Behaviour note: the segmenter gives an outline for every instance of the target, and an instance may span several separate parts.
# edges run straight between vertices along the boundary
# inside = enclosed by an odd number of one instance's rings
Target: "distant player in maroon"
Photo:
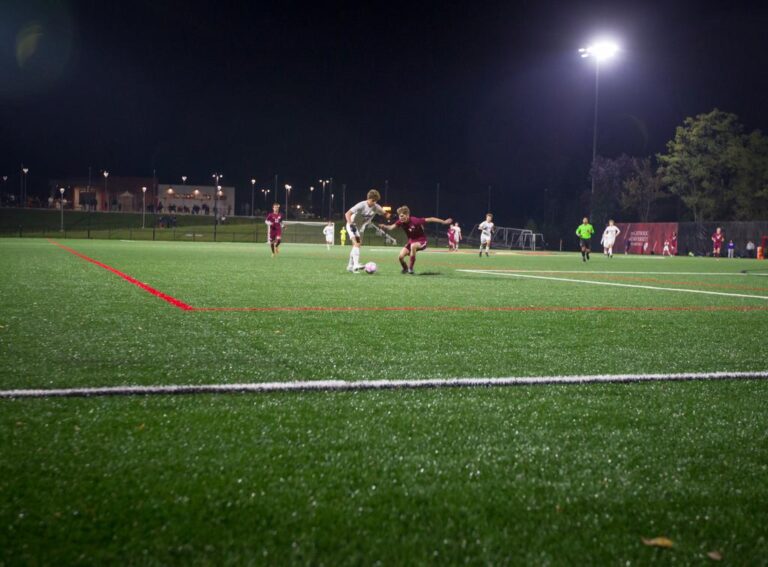
[[[280,212],[280,203],[273,203],[273,211],[267,215],[265,222],[268,226],[268,243],[270,246],[273,258],[278,253],[281,240],[283,221],[283,216]]]
[[[720,227],[718,227],[715,232],[712,236],[711,239],[713,243],[713,257],[719,257],[721,248],[724,241],[724,235]]]
[[[455,251],[456,249],[456,236],[453,225],[451,226],[447,232],[448,240],[448,247],[449,251]]]
[[[407,244],[403,247],[398,258],[402,269],[402,274],[414,274],[413,269],[416,259],[416,255],[419,250],[423,250],[427,248],[427,238],[424,229],[426,222],[433,222],[448,225],[452,223],[452,219],[443,220],[438,218],[432,217],[423,218],[411,216],[409,208],[405,205],[397,209],[398,217],[398,221],[391,225],[381,224],[378,226],[385,230],[390,231],[396,227],[402,227],[408,238]],[[406,265],[405,256],[410,256],[410,263]]]

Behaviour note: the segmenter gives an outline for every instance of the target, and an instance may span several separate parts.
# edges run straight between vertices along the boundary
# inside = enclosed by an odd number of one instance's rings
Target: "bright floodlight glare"
[[[615,56],[619,49],[618,45],[611,41],[599,41],[585,48],[578,49],[582,58],[589,57],[594,57],[600,60],[605,60]]]

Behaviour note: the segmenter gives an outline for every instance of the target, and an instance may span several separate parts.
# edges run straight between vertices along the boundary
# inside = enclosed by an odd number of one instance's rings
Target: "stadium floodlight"
[[[184,186],[186,183],[187,177],[186,175],[182,175],[181,178]]]
[[[64,187],[60,187],[59,189],[61,197],[60,201],[61,219],[60,230],[63,234],[64,230],[64,195],[65,189]]]
[[[580,48],[579,51],[581,58],[593,58],[595,61],[595,104],[593,128],[593,138],[592,169],[596,160],[597,127],[598,114],[599,86],[599,71],[600,63],[608,60],[616,56],[620,49],[616,43],[610,40],[600,40],[584,48]],[[594,196],[595,188],[595,177],[593,173],[591,176],[591,192]]]
[[[601,40],[590,45],[584,48],[579,49],[580,57],[585,58],[593,57],[600,62],[614,57],[619,51],[619,47],[615,42],[608,40]]]

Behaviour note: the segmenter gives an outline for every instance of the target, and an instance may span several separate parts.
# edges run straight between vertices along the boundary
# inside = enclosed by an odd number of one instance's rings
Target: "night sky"
[[[621,57],[601,67],[598,154],[613,157],[621,153],[644,156],[660,152],[684,118],[716,108],[737,114],[748,129],[768,129],[768,8],[737,2],[289,2],[184,2],[179,0],[47,2],[3,2],[0,9],[0,173],[17,185],[21,162],[30,168],[30,192],[47,195],[47,180],[107,169],[115,176],[152,176],[154,169],[160,181],[208,184],[213,171],[223,172],[225,184],[239,187],[239,201],[250,200],[250,179],[270,188],[275,172],[301,196],[321,177],[334,177],[338,190],[346,183],[348,206],[388,180],[391,205],[408,204],[419,215],[452,215],[476,223],[488,205],[488,185],[492,185],[491,205],[501,226],[518,226],[530,217],[540,222],[583,213],[571,206],[589,186],[594,100],[594,62],[578,57],[577,49],[604,35],[614,38],[622,47]],[[438,212],[434,185],[442,184]]]

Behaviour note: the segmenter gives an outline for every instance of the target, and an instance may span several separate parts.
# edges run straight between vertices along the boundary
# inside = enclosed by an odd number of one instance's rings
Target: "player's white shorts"
[[[326,237],[326,243],[329,244],[334,244],[334,238],[332,237]]]
[[[603,247],[606,248],[612,248],[615,244],[615,238],[611,239],[612,238],[607,238],[603,240]]]
[[[361,226],[357,227],[358,231],[356,236],[353,232],[349,223],[347,223],[346,228],[347,232],[353,243],[354,243],[357,235],[362,243],[362,236],[366,229],[369,223],[366,223]]]
[[[482,233],[481,234],[480,239],[481,245],[486,244],[486,243],[490,244],[491,240],[491,236],[486,235]]]

